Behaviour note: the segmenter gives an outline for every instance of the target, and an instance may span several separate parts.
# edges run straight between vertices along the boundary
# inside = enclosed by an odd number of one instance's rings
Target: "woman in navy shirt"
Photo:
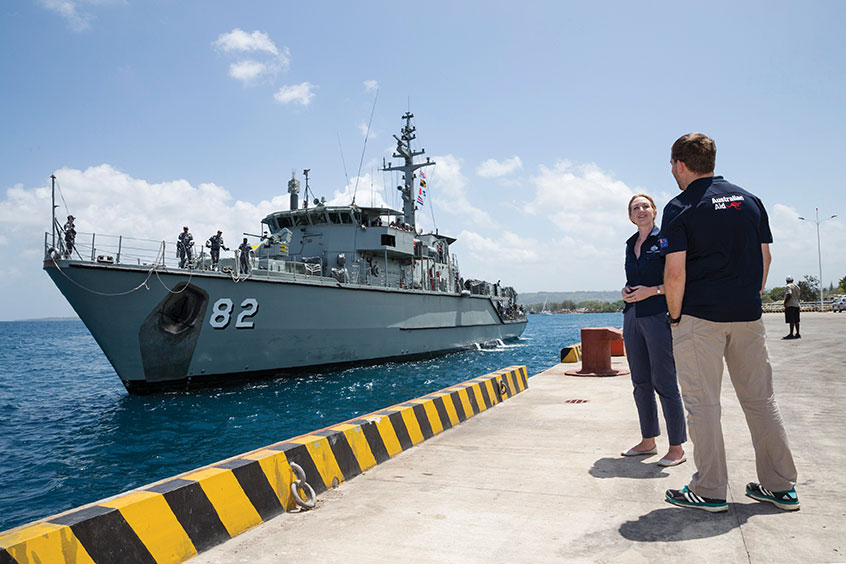
[[[668,453],[657,463],[661,466],[674,466],[687,460],[681,444],[686,441],[684,412],[677,381],[672,349],[672,334],[666,319],[667,307],[663,289],[664,261],[659,248],[658,239],[659,230],[655,225],[657,210],[653,200],[648,195],[638,194],[631,198],[628,206],[629,218],[639,229],[626,243],[626,285],[621,292],[625,302],[623,335],[634,388],[633,394],[639,417],[642,441],[621,455],[632,456],[657,454],[656,437],[660,434],[655,393],[660,398],[670,444]]]

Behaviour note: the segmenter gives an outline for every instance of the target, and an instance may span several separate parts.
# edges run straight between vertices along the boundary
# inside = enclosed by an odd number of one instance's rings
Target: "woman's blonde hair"
[[[642,193],[635,195],[629,200],[627,210],[628,215],[631,222],[637,224],[631,218],[631,205],[634,200],[641,197],[647,199],[650,203],[651,207],[655,210],[657,215],[657,207],[653,199],[649,195]]]

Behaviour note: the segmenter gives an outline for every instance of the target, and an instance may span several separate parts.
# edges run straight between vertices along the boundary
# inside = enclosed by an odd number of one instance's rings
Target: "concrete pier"
[[[800,511],[790,513],[744,497],[745,483],[757,480],[750,437],[727,373],[723,383],[723,425],[729,466],[729,512],[718,514],[674,507],[663,501],[665,489],[684,486],[695,469],[687,442],[689,462],[665,470],[655,464],[667,448],[666,436],[658,437],[659,455],[626,459],[618,454],[640,440],[629,376],[594,378],[565,376],[564,371],[578,365],[559,365],[530,378],[528,390],[321,495],[313,511],[283,514],[190,560],[198,564],[302,562],[650,562],[673,561],[720,562],[846,562],[846,439],[846,314],[803,313],[801,340],[781,340],[787,329],[780,314],[765,315],[776,393],[799,471]],[[614,358],[614,366],[625,366],[625,359]]]

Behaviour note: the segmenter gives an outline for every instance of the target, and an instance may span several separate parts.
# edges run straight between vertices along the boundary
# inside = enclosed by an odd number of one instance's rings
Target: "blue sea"
[[[128,396],[121,382],[81,321],[0,322],[0,483],[0,531],[39,519],[248,451],[408,400],[510,365],[525,364],[530,376],[558,363],[560,348],[579,341],[580,327],[622,326],[622,314],[588,314],[580,315],[531,315],[522,338],[494,348],[460,352],[429,360],[366,367],[194,391],[143,396]]]

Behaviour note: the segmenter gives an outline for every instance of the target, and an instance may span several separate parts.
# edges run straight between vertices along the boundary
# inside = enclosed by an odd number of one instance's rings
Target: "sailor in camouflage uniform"
[[[206,243],[206,247],[210,248],[211,261],[213,270],[217,269],[219,261],[220,249],[222,248],[227,251],[231,250],[225,246],[222,235],[222,231],[218,231],[217,234],[210,237]]]
[[[252,248],[245,236],[242,243],[239,247],[240,255],[240,270],[241,274],[248,274],[250,270],[249,258],[252,251]]]
[[[76,233],[74,222],[75,218],[71,215],[68,215],[66,224],[64,225],[65,251],[65,257],[71,257],[72,253],[74,249]]]
[[[177,256],[180,260],[179,264],[179,268],[184,268],[187,262],[190,266],[193,261],[193,237],[189,232],[189,228],[185,225],[183,228],[183,233],[179,234],[177,242]]]

